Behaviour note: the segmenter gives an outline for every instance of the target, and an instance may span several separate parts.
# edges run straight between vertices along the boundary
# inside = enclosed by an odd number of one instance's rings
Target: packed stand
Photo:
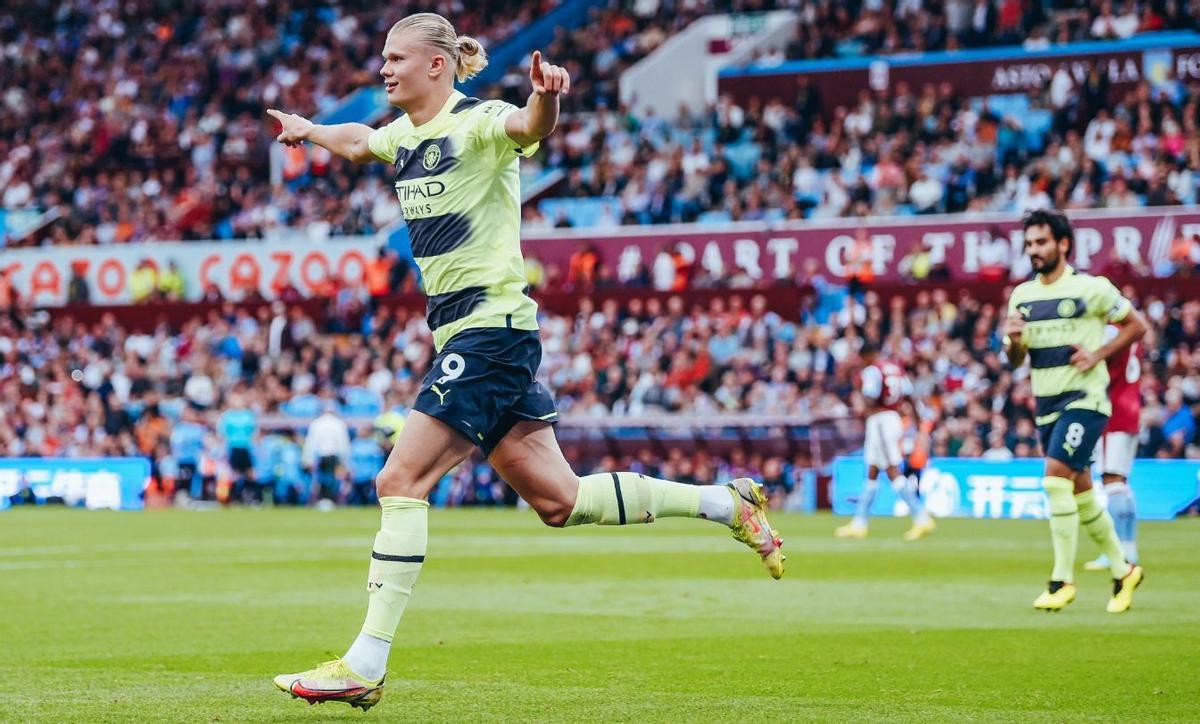
[[[1196,28],[1195,15],[1185,2],[1089,0],[1084,2],[1009,0],[895,0],[880,2],[798,2],[800,23],[794,36],[784,48],[773,49],[755,62],[761,65],[796,60],[933,51],[1013,45],[1020,45],[1029,50],[1042,50],[1054,44],[1091,40],[1125,39],[1142,32]]]
[[[322,496],[338,500],[370,501],[373,481],[434,356],[431,335],[421,315],[382,306],[319,325],[299,308],[277,304],[254,311],[230,305],[174,329],[161,325],[150,334],[131,334],[108,316],[94,326],[23,310],[0,318],[0,450],[7,456],[147,456],[159,480],[183,480],[195,498],[255,498],[262,493],[253,482],[274,485],[276,499],[300,502]],[[583,305],[576,316],[542,315],[544,354],[539,377],[552,391],[565,418],[583,422],[594,418],[674,415],[710,420],[729,415],[783,416],[798,422],[855,416],[864,409],[856,384],[857,350],[864,339],[882,342],[886,353],[909,368],[920,404],[942,419],[933,435],[932,454],[995,458],[1037,456],[1027,369],[1013,373],[1001,362],[998,309],[964,294],[953,300],[943,291],[919,291],[911,305],[867,291],[859,301],[843,295],[809,300],[792,321],[770,311],[761,295],[717,297],[688,307],[678,297]],[[1153,296],[1135,301],[1153,325],[1145,345],[1141,456],[1200,458],[1200,301]],[[450,500],[474,500],[463,485],[445,488]],[[721,464],[712,460],[701,474],[691,460],[696,480],[709,480]]]
[[[798,21],[796,33],[783,46],[769,48],[752,58],[755,65],[770,66],[789,60],[828,59],[1020,44],[1031,50],[1080,40],[1125,38],[1140,32],[1196,28],[1194,17],[1181,3],[1051,3],[1016,0],[860,0],[739,0],[720,2],[713,0],[623,0],[595,9],[586,24],[573,30],[560,29],[546,53],[572,73],[572,93],[562,101],[565,113],[618,108],[618,84],[621,74],[698,18],[715,13],[749,13],[780,10],[795,11]],[[526,70],[513,66],[490,93],[515,103],[524,99]]]
[[[701,17],[715,13],[750,13],[794,8],[808,3],[791,0],[620,0],[593,9],[586,23],[572,30],[557,28],[555,38],[545,49],[546,56],[567,69],[572,79],[570,94],[559,99],[564,113],[590,112],[599,108],[617,109],[619,79],[623,72],[658,48],[670,37]],[[528,93],[528,67],[513,66],[486,94],[522,105]]]
[[[374,232],[399,215],[386,168],[378,164],[360,167],[315,148],[309,156],[282,152],[279,177],[272,179],[271,160],[274,132],[263,110],[275,106],[306,115],[315,114],[361,86],[379,85],[380,47],[390,25],[410,11],[433,9],[452,17],[460,33],[477,36],[487,46],[498,44],[556,5],[558,0],[508,0],[484,3],[429,2],[373,3],[360,0],[301,0],[283,5],[222,0],[184,0],[165,13],[152,0],[7,4],[0,14],[0,77],[4,78],[0,122],[0,208],[60,209],[63,217],[20,241],[27,244],[102,244],[154,240],[267,237],[285,228],[301,229],[313,237]]]
[[[998,99],[959,98],[950,82],[913,89],[901,81],[888,95],[863,92],[854,108],[839,108],[826,121],[816,87],[804,87],[796,104],[754,100],[744,109],[727,96],[703,113],[683,117],[676,125],[606,109],[570,119],[544,145],[547,166],[565,169],[565,177],[549,199],[525,210],[525,228],[626,223],[724,222],[988,211],[1021,211],[1052,206],[1065,209],[1116,208],[1194,204],[1200,161],[1200,87],[1171,82],[1156,89],[1144,82],[1114,106],[1106,105],[1107,81],[1097,73],[1079,87],[1063,71],[1043,97],[1011,96],[1001,111]]]
[[[834,112],[809,90],[793,108],[769,101],[741,109],[728,101],[671,123],[618,106],[619,75],[691,21],[707,13],[794,9],[801,20],[795,39],[754,59],[762,65],[787,60],[1022,43],[1029,48],[1089,38],[1121,38],[1148,30],[1194,28],[1198,14],[1185,2],[1070,3],[894,0],[840,3],[793,0],[693,1],[625,0],[600,8],[584,27],[562,34],[545,50],[575,78],[573,93],[564,99],[564,125],[530,167],[563,170],[568,177],[552,195],[563,198],[602,196],[607,202],[587,214],[562,213],[553,205],[528,208],[528,226],[836,216],[1031,207],[1056,201],[1074,208],[1191,202],[1198,155],[1195,96],[1178,86],[1136,94],[1103,119],[1096,112],[1103,88],[1053,83],[1044,99],[1014,116],[959,99],[950,87],[905,89]],[[372,233],[397,220],[399,211],[383,164],[351,165],[318,148],[281,150],[262,112],[269,105],[312,116],[356,88],[378,84],[379,42],[392,22],[409,10],[432,9],[451,16],[460,32],[479,36],[491,48],[555,6],[557,0],[513,0],[465,6],[447,2],[384,6],[356,1],[308,0],[282,7],[217,0],[188,0],[164,17],[151,2],[15,5],[0,13],[1,73],[9,80],[0,109],[0,207],[59,209],[61,217],[13,243],[100,244],[161,239],[261,238],[297,229],[312,237]],[[521,102],[527,90],[526,71],[513,67],[488,94]]]
[[[537,161],[566,175],[537,208],[525,207],[527,228],[708,221],[716,222],[987,211],[1020,211],[1053,205],[1066,209],[1194,204],[1197,173],[1200,169],[1200,90],[1168,77],[1159,85],[1142,84],[1114,105],[1108,105],[1109,79],[1096,69],[1081,83],[1061,68],[1042,92],[964,99],[950,81],[914,87],[898,81],[887,92],[862,91],[852,107],[826,107],[817,88],[800,77],[796,101],[790,105],[776,98],[755,98],[743,107],[726,96],[707,109],[682,109],[670,120],[616,104],[616,82],[599,83],[619,57],[640,58],[634,50],[664,37],[661,32],[637,35],[639,2],[631,12],[612,11],[561,44],[575,56],[573,70],[590,78],[575,96],[578,113],[568,115]],[[1003,1],[1002,2],[799,3],[800,31],[787,48],[772,49],[753,62],[769,66],[786,60],[1023,43],[1030,50],[1078,40],[1123,38],[1141,32],[1200,28],[1200,11],[1193,4],[1148,2],[1056,4]],[[663,8],[651,1],[644,6],[659,13]]]

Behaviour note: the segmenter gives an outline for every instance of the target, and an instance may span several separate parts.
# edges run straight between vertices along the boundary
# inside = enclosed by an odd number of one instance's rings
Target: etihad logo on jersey
[[[446,192],[446,186],[444,182],[433,180],[424,181],[416,180],[408,181],[397,181],[395,185],[398,198],[401,204],[402,215],[407,220],[421,219],[436,216],[444,212],[444,204],[436,199]]]
[[[417,181],[397,182],[395,186],[399,200],[403,202],[424,199],[434,198],[445,193],[446,186],[442,181],[431,180],[429,181]]]
[[[1039,347],[1057,344],[1064,338],[1074,338],[1079,332],[1081,325],[1080,320],[1072,319],[1062,319],[1064,320],[1046,321],[1040,322],[1039,324],[1027,326],[1023,333],[1026,344]]]

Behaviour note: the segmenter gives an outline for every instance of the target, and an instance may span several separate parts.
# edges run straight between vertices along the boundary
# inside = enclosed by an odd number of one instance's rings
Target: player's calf
[[[766,498],[758,484],[749,479],[740,479],[724,486],[691,485],[656,479],[632,472],[591,474],[580,479],[573,510],[565,523],[569,526],[582,524],[621,525],[650,523],[661,517],[688,517],[709,520],[729,526],[735,538],[758,552],[773,577],[782,577],[784,558],[780,549],[782,542],[771,528],[766,517]]]
[[[1114,579],[1122,578],[1128,571],[1129,567],[1120,541],[1116,533],[1113,520],[1108,511],[1101,507],[1095,497],[1093,490],[1089,489],[1075,496],[1080,524],[1094,542],[1100,547],[1109,563],[1109,567]]]
[[[714,486],[698,486],[657,479],[631,472],[593,474],[580,478],[575,500],[565,525],[593,524],[606,525],[648,524],[661,517],[682,517],[710,519],[729,525],[733,519],[733,503],[726,489]]]

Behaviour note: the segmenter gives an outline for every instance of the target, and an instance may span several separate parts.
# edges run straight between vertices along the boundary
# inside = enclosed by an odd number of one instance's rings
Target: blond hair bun
[[[463,82],[477,75],[486,68],[488,61],[487,54],[478,40],[469,36],[458,36],[456,42],[458,53],[456,75],[458,81]]]

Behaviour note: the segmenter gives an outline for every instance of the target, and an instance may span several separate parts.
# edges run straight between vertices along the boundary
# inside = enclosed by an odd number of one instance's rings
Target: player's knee
[[[575,508],[577,491],[569,491],[564,489],[556,491],[552,494],[539,496],[530,502],[542,521],[548,526],[561,528],[566,525]]]
[[[565,526],[574,508],[573,502],[567,502],[559,499],[552,500],[546,499],[539,502],[535,509],[543,523],[551,527],[561,528]]]
[[[391,496],[410,497],[423,497],[423,493],[415,476],[407,474],[402,470],[386,466],[376,477],[375,482],[376,492],[379,497]]]
[[[1064,478],[1075,482],[1078,473],[1074,470],[1066,463],[1055,458],[1048,458],[1045,467],[1045,475],[1047,476]]]

